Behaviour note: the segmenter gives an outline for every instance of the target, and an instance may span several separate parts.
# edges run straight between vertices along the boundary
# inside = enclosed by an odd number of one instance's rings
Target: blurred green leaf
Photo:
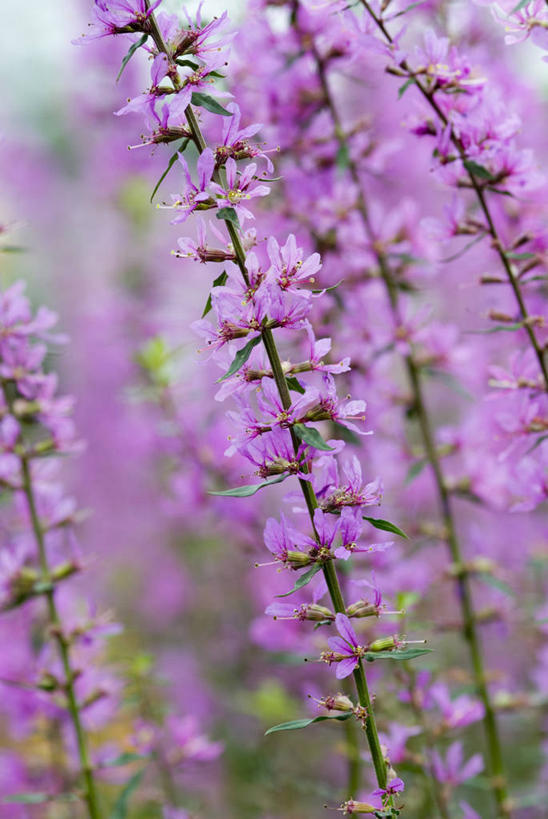
[[[211,96],[200,92],[193,92],[191,99],[191,103],[196,106],[201,107],[215,114],[232,117],[234,115],[222,106]]]
[[[318,431],[314,428],[305,426],[304,424],[296,424],[292,427],[297,437],[304,442],[317,449],[323,451],[332,451],[333,447],[329,446],[323,439]]]
[[[285,480],[290,475],[286,474],[281,475],[258,484],[243,486],[225,490],[210,490],[208,494],[219,496],[232,497],[249,497],[253,495],[261,489],[267,486],[279,483]]]
[[[344,721],[350,719],[353,715],[352,711],[347,713],[332,715],[323,715],[307,719],[294,720],[277,725],[272,727],[265,732],[265,736],[276,732],[301,729],[313,724],[326,721]]]
[[[140,39],[131,45],[127,53],[122,61],[120,70],[116,78],[117,83],[119,81],[125,68],[135,52],[142,46],[145,44],[148,38],[148,34],[143,34]]]
[[[302,588],[310,582],[315,575],[321,570],[322,566],[320,563],[315,563],[312,567],[300,576],[291,590],[285,593],[276,595],[274,596],[278,598],[286,597],[292,594]]]
[[[396,534],[401,537],[405,539],[409,539],[403,530],[396,525],[386,520],[374,518],[366,516],[362,516],[364,520],[368,521],[371,525],[378,529]]]

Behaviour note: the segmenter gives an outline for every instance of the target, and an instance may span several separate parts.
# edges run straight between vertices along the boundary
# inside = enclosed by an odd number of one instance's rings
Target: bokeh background
[[[103,40],[85,49],[70,44],[85,29],[90,1],[3,0],[0,60],[0,219],[17,251],[2,255],[1,287],[23,277],[33,304],[44,303],[56,310],[71,342],[52,357],[65,390],[76,397],[76,420],[86,450],[64,467],[68,487],[88,513],[80,528],[81,549],[88,565],[81,586],[125,628],[108,649],[122,706],[101,723],[97,747],[131,751],[136,721],[154,711],[193,716],[211,741],[222,743],[222,753],[203,766],[192,761],[176,775],[185,805],[197,815],[238,819],[311,819],[321,814],[325,801],[334,807],[344,776],[344,738],[331,727],[264,738],[266,727],[308,713],[307,694],[317,695],[329,672],[301,659],[321,637],[302,642],[294,622],[275,629],[262,614],[274,588],[285,589],[283,577],[253,567],[260,553],[263,520],[276,511],[283,491],[236,502],[208,497],[207,489],[251,475],[249,464],[219,459],[229,432],[223,406],[214,401],[216,369],[201,359],[189,324],[201,314],[213,278],[208,268],[172,257],[179,232],[149,198],[170,154],[163,149],[126,149],[140,141],[138,120],[112,116],[124,99],[146,86],[146,66],[134,59],[117,85],[113,82],[127,45]],[[408,631],[429,637],[446,671],[444,679],[465,695],[470,682],[459,675],[463,651],[451,628],[451,584],[434,585],[444,563],[419,524],[430,515],[428,475],[401,489],[414,452],[411,439],[406,462],[394,463],[393,419],[380,399],[368,393],[368,376],[362,382],[376,436],[359,450],[370,480],[381,473],[385,483],[383,516],[397,521],[415,536],[412,548],[377,566],[413,613]],[[470,556],[480,540],[484,551],[505,557],[500,588],[483,587],[478,597],[503,613],[485,628],[485,644],[500,673],[500,691],[508,691],[506,671],[512,671],[511,693],[529,689],[541,640],[521,632],[523,611],[540,607],[546,582],[546,529],[539,514],[518,517],[499,508],[496,512],[463,500]],[[527,44],[505,51],[500,30],[485,9],[466,3],[447,3],[449,17],[477,15],[475,55],[518,83],[524,98],[512,101],[526,116],[526,139],[546,158],[548,78],[537,51]],[[393,165],[380,167],[394,185],[390,197],[415,196],[424,216],[436,215],[447,195],[420,182],[429,174],[428,150],[413,142],[414,167],[405,159],[411,137],[402,127],[408,99],[398,106],[393,88],[384,109],[371,86],[359,102],[393,126]],[[446,266],[443,296],[427,270],[424,302],[442,321],[450,317],[467,330],[473,327],[487,297],[469,298],[476,268],[485,262],[479,249],[465,263]],[[509,764],[525,795],[542,772],[542,721],[536,708],[507,709],[503,725]],[[250,44],[234,44],[245,117],[260,118],[260,77],[255,76]],[[140,819],[161,817],[157,775],[148,774],[127,815]],[[462,363],[465,387],[474,390],[487,364],[512,342],[499,338],[485,341],[485,360]],[[471,412],[464,399],[434,385],[432,394],[442,422]],[[164,363],[170,390],[161,396],[146,364],[160,336],[170,353]],[[402,713],[395,684],[387,683],[381,724],[386,733]],[[208,16],[228,8],[235,27],[247,14],[243,3],[208,1]],[[410,797],[409,816],[430,817],[429,795]],[[462,793],[487,818],[480,780]],[[8,717],[0,718],[1,745],[14,745]],[[0,789],[11,789],[7,756],[0,761]],[[471,728],[465,742],[470,753],[479,745],[479,732]],[[443,611],[444,628],[433,628],[430,610]],[[49,815],[62,819],[75,809],[56,806]],[[14,744],[30,750],[35,740],[26,734]],[[525,807],[519,816],[546,816],[540,809]],[[504,591],[519,576],[519,598]],[[21,816],[41,816],[43,808],[26,807]],[[411,761],[406,770],[411,783],[420,779]],[[115,794],[119,782],[114,775],[104,792]],[[258,221],[259,230],[268,231],[268,211]],[[16,816],[14,807],[0,807],[0,816]],[[174,190],[164,182],[156,202]],[[376,77],[379,88],[389,88],[390,79]],[[279,9],[272,9],[272,27],[277,30]]]

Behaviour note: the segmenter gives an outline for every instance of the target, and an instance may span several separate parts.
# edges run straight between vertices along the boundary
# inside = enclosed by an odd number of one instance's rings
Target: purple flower
[[[140,32],[144,30],[149,16],[161,4],[162,0],[153,0],[148,9],[145,0],[95,0],[95,5],[93,10],[94,22],[90,24],[90,32],[72,41],[75,45],[80,45],[92,40],[122,33]]]
[[[326,652],[323,658],[328,663],[337,662],[336,676],[339,680],[348,676],[357,668],[360,659],[365,652],[365,648],[359,644],[358,639],[348,617],[341,613],[336,613],[335,624],[340,636],[329,638],[328,643],[332,653]]]
[[[267,250],[271,263],[269,274],[278,284],[281,289],[285,290],[298,285],[314,283],[316,273],[321,269],[321,261],[318,253],[314,253],[303,261],[303,250],[297,247],[295,235],[290,234],[282,248],[274,237],[269,238],[267,244]]]
[[[287,519],[282,514],[280,522],[271,517],[267,520],[264,532],[264,541],[268,549],[275,557],[279,561],[285,565],[295,569],[305,567],[314,561],[304,549],[309,546],[309,540],[288,523]]]
[[[432,750],[432,758],[435,774],[439,782],[443,782],[455,787],[476,776],[484,769],[484,763],[481,754],[475,754],[465,763],[462,743],[458,741],[452,743],[446,753],[445,761],[437,750]]]
[[[270,187],[253,183],[257,166],[254,162],[246,166],[243,171],[238,172],[235,160],[231,157],[226,161],[226,188],[214,182],[211,186],[217,195],[217,206],[234,208],[242,224],[248,219],[254,219],[254,215],[244,206],[243,202],[254,198],[269,195]]]
[[[234,115],[230,118],[225,118],[223,123],[222,138],[221,144],[216,146],[216,161],[218,165],[223,165],[230,156],[236,160],[258,157],[265,159],[268,172],[272,173],[274,168],[270,159],[267,155],[258,145],[252,143],[248,140],[261,129],[261,125],[256,123],[239,130],[241,116],[239,106],[234,102],[227,104],[226,109]]]
[[[356,506],[379,505],[382,495],[382,483],[379,477],[363,487],[362,480],[362,472],[360,462],[355,455],[343,465],[344,482],[340,480],[336,463],[332,460],[333,472],[328,477],[328,484],[317,488],[317,493],[321,499],[321,508],[327,511],[335,511],[346,506]]]
[[[196,210],[214,206],[208,188],[212,185],[211,181],[215,163],[213,153],[208,147],[200,154],[197,163],[198,186],[194,184],[186,161],[182,154],[178,157],[183,169],[186,182],[186,187],[181,195],[172,195],[172,207],[181,213],[172,220],[172,224],[183,222]]]
[[[387,796],[394,795],[401,792],[405,789],[405,784],[401,778],[396,777],[388,783],[386,788],[380,788],[373,791],[373,795],[382,797]]]

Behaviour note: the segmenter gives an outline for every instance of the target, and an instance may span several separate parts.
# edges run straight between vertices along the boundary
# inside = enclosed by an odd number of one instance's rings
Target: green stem
[[[64,688],[67,700],[68,709],[76,737],[81,772],[85,787],[84,797],[87,805],[90,819],[101,819],[98,796],[88,749],[87,738],[83,727],[74,684],[75,674],[70,663],[69,644],[64,634],[55,599],[55,593],[51,580],[44,535],[38,516],[29,463],[26,455],[20,455],[22,481],[22,489],[26,499],[31,521],[32,528],[37,546],[42,577],[41,581],[50,588],[44,592],[46,599],[51,632],[57,644],[65,679]]]
[[[366,733],[372,757],[379,788],[385,788],[387,783],[387,771],[381,748],[364,670],[361,661],[354,674],[359,703],[367,710]],[[284,408],[288,409],[291,405],[291,398],[273,335],[271,329],[262,329],[262,339],[270,364],[275,382]],[[346,609],[337,575],[332,562],[328,561],[322,567],[333,605],[337,612],[345,613]],[[233,246],[237,264],[240,270],[245,283],[250,284],[246,264],[246,255],[236,228],[229,222],[224,221]],[[200,153],[208,147],[192,108],[189,104],[185,113],[188,125],[197,149]],[[309,481],[299,480],[313,527],[314,510],[318,507],[317,497]],[[154,13],[149,16],[152,36],[158,49],[164,53],[173,64],[173,59],[164,41],[156,21]],[[299,442],[291,428],[290,432],[295,451],[299,450]],[[222,180],[221,172],[216,170],[214,177],[217,181]],[[178,86],[177,79],[173,83]]]

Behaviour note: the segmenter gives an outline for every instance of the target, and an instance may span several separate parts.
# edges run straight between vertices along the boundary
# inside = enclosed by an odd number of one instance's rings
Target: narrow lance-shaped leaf
[[[300,576],[291,590],[285,593],[276,595],[278,598],[290,596],[290,595],[307,585],[312,579],[322,568],[322,563],[315,563],[312,567],[301,575]]]
[[[396,525],[387,520],[374,518],[366,516],[362,516],[364,520],[368,521],[371,525],[380,530],[381,530],[393,533],[405,539],[409,539],[405,532],[400,528]]]
[[[233,224],[238,230],[241,229],[239,221],[238,216],[234,208],[230,207],[223,207],[219,208],[216,214],[216,218],[220,220],[227,221]]]
[[[193,92],[191,99],[191,103],[196,106],[201,107],[215,114],[232,117],[234,115],[222,106],[212,97],[206,94],[199,92]]]
[[[317,430],[311,427],[308,427],[302,424],[295,424],[292,428],[299,439],[319,450],[326,451],[332,451],[333,447],[329,446],[323,439]]]
[[[228,274],[224,271],[213,281],[213,287],[224,286],[228,278]],[[211,292],[209,293],[207,301],[204,310],[202,314],[202,319],[209,313],[212,308]]]
[[[212,490],[208,492],[208,494],[227,497],[250,497],[264,487],[279,483],[285,480],[290,475],[284,474],[258,484],[248,485],[225,490],[214,491]]]
[[[423,458],[416,461],[410,466],[405,479],[405,483],[406,485],[412,482],[424,469],[428,462],[428,458]]]
[[[411,76],[398,90],[398,98],[401,99],[401,98],[409,87],[413,84],[415,83],[415,79]]]
[[[143,769],[132,776],[122,790],[116,802],[110,815],[110,819],[126,819],[128,811],[130,797],[139,785],[144,773],[144,769]]]
[[[123,59],[121,65],[121,67],[117,76],[116,81],[117,82],[119,81],[124,70],[126,66],[134,54],[139,48],[145,44],[148,38],[148,34],[143,34],[140,39],[131,45],[127,53]]]
[[[485,168],[481,165],[474,161],[470,160],[464,160],[463,164],[467,171],[471,174],[478,178],[487,180],[492,181],[496,178]]]
[[[291,376],[287,376],[286,379],[287,384],[290,390],[292,390],[300,394],[305,394],[305,389],[301,385],[296,377]]]
[[[265,736],[280,731],[295,730],[305,728],[313,724],[326,721],[339,721],[339,722],[347,720],[353,716],[352,712],[333,715],[321,715],[314,718],[302,719],[294,720],[279,724],[270,728],[265,732]]]
[[[217,380],[217,382],[221,382],[235,374],[246,362],[249,358],[253,349],[259,344],[261,343],[261,336],[259,335],[250,340],[243,348],[236,353],[235,357],[228,370],[224,375]]]
[[[379,651],[375,652],[366,652],[364,656],[367,662],[372,662],[378,659],[387,659],[403,661],[404,660],[410,660],[415,658],[432,652],[432,649],[408,647],[400,649]]]
[[[182,140],[179,146],[175,152],[171,157],[169,161],[166,169],[160,177],[154,188],[150,197],[150,202],[152,202],[160,186],[177,160],[179,154],[184,152],[189,142],[189,137]]]

